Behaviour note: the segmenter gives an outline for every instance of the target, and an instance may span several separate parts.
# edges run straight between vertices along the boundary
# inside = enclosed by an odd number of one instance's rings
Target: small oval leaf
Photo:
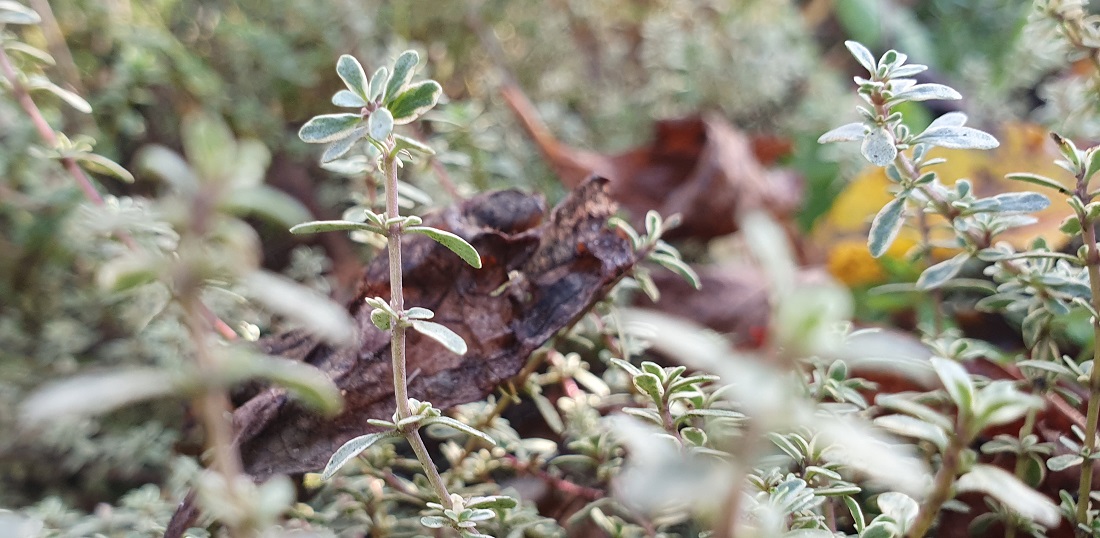
[[[409,123],[434,106],[442,94],[442,87],[436,82],[432,80],[427,80],[412,85],[386,106],[393,115],[395,125],[400,125]]]
[[[363,435],[352,439],[343,445],[331,456],[322,473],[322,479],[327,480],[332,478],[338,470],[371,446],[384,438],[393,436],[394,434],[390,432],[380,432]]]
[[[818,138],[818,143],[821,144],[836,142],[862,140],[867,133],[869,131],[863,123],[856,122],[844,125],[831,130],[825,133]]]
[[[870,131],[864,138],[861,147],[862,155],[871,163],[877,166],[884,167],[893,162],[897,155],[897,150],[893,134],[887,129],[883,127],[879,127]]]
[[[460,237],[452,233],[435,228],[423,226],[410,226],[405,229],[406,232],[422,234],[427,236],[449,249],[475,268],[482,268],[482,262],[479,255],[474,247]]]
[[[394,125],[394,119],[389,110],[384,108],[380,108],[371,113],[368,119],[368,133],[371,138],[378,141],[383,141],[387,139],[392,132]]]
[[[352,56],[344,54],[338,60],[336,69],[337,73],[350,91],[361,97],[364,101],[368,99],[369,85],[363,68],[359,61]]]
[[[947,126],[943,127],[929,128],[915,138],[913,143],[929,144],[950,149],[981,149],[986,150],[998,147],[999,143],[995,137],[980,130],[962,126]]]
[[[881,257],[893,243],[897,236],[904,221],[903,216],[907,196],[900,195],[893,200],[886,204],[873,219],[868,240],[868,245],[871,255],[876,258]]]
[[[392,76],[390,77],[383,95],[383,101],[387,103],[391,102],[407,88],[412,79],[415,69],[419,62],[419,56],[417,52],[413,50],[407,50],[402,53],[395,62]]]
[[[445,326],[434,322],[418,319],[410,320],[411,327],[418,332],[435,340],[452,352],[459,355],[464,355],[467,351],[467,344],[458,334]]]
[[[352,132],[360,123],[362,119],[359,114],[342,113],[344,114],[330,114],[317,116],[311,119],[299,129],[299,138],[308,143],[323,143],[332,142],[343,138]]]
[[[949,259],[938,263],[929,267],[923,271],[917,281],[916,285],[917,289],[924,290],[929,290],[937,288],[941,286],[948,281],[955,277],[970,257],[969,252],[963,252]]]

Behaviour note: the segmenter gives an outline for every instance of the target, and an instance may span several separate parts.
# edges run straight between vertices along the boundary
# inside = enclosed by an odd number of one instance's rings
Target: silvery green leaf
[[[517,500],[511,497],[504,495],[494,495],[490,496],[474,497],[467,501],[466,507],[472,509],[489,509],[491,510],[515,508],[518,504]]]
[[[913,142],[929,144],[950,149],[992,149],[998,147],[999,143],[995,137],[980,130],[967,127],[955,126],[929,128],[915,138]]]
[[[299,138],[308,143],[323,143],[332,142],[343,138],[348,135],[361,123],[362,118],[359,114],[344,113],[340,114],[330,114],[313,117],[302,126],[299,131]]]
[[[895,140],[893,135],[886,127],[878,127],[871,130],[863,139],[861,150],[862,155],[871,163],[877,166],[884,167],[893,162],[897,155],[897,150]]]
[[[394,124],[394,120],[389,110],[384,108],[379,108],[370,114],[368,121],[368,133],[371,138],[378,141],[384,141],[392,132]]]
[[[338,220],[330,221],[315,221],[298,224],[290,229],[290,233],[297,234],[316,233],[332,231],[367,231],[383,235],[386,234],[385,230],[374,224],[361,222]]]
[[[229,192],[221,201],[217,207],[230,214],[241,216],[259,216],[270,222],[286,227],[290,227],[313,217],[307,208],[295,198],[282,191],[266,185],[235,189]]]
[[[845,45],[860,65],[864,67],[870,73],[875,73],[876,69],[876,63],[873,55],[865,46],[855,41],[850,40],[845,41]]]
[[[48,53],[38,48],[19,41],[10,40],[2,45],[7,51],[19,52],[28,56],[46,65],[51,66],[56,65],[55,59]]]
[[[922,72],[927,71],[928,67],[926,65],[916,64],[910,64],[899,67],[891,73],[891,77],[898,78],[911,77]]]
[[[495,446],[497,442],[488,435],[469,425],[447,416],[438,416],[424,420],[423,425],[438,424],[446,426],[477,438],[491,445]]]
[[[885,205],[873,219],[868,239],[868,245],[871,255],[876,258],[881,257],[895,241],[904,221],[903,216],[907,197],[902,193]]]
[[[406,310],[406,317],[409,319],[424,319],[422,320],[430,319],[434,317],[434,312],[426,308],[420,307],[414,307]]]
[[[113,176],[128,183],[134,183],[134,177],[130,172],[120,165],[112,160],[100,155],[92,153],[84,153],[75,158],[85,167],[94,172]]]
[[[27,89],[36,90],[42,90],[50,92],[78,111],[86,114],[92,112],[92,106],[83,98],[75,93],[65,89],[42,77],[34,76],[27,81]],[[2,18],[5,12],[0,11],[0,18]]]
[[[41,21],[39,14],[33,10],[13,0],[2,0],[0,3],[0,25],[6,24],[29,25],[39,24]]]
[[[945,127],[959,127],[964,126],[968,118],[963,112],[950,112],[940,116],[931,122],[926,130],[931,129],[937,129]]]
[[[464,355],[467,351],[467,344],[459,335],[448,328],[440,324],[428,321],[416,319],[410,321],[411,327],[418,332],[435,340],[441,344],[450,351],[459,355]]]
[[[634,385],[641,391],[649,396],[653,401],[659,405],[663,400],[664,390],[659,379],[656,375],[647,372],[637,376],[633,380]]]
[[[904,534],[897,530],[896,525],[886,520],[876,520],[866,526],[862,533],[859,534],[860,538],[898,538]]]
[[[917,84],[897,93],[891,98],[890,102],[913,102],[933,100],[957,100],[963,97],[955,90],[945,85],[939,84],[929,83],[927,84]]]
[[[366,106],[367,102],[358,94],[349,90],[340,90],[332,97],[331,101],[334,106],[345,107],[358,108]]]
[[[974,491],[981,492],[999,501],[1018,515],[1047,527],[1057,526],[1061,518],[1059,508],[1049,498],[1024,484],[1014,475],[995,466],[984,464],[976,464],[969,472],[960,477],[956,483],[956,489],[959,493]]]
[[[481,268],[482,264],[480,257],[475,248],[463,239],[455,234],[435,228],[423,226],[410,226],[404,230],[409,233],[419,233],[427,236],[449,249],[475,268]]]
[[[377,432],[356,437],[350,440],[343,445],[331,456],[322,473],[322,479],[327,480],[332,478],[339,469],[366,450],[379,441],[386,438],[395,436],[394,432]]]
[[[701,282],[696,272],[684,262],[678,258],[659,252],[654,252],[647,257],[647,259],[656,263],[677,274],[696,290],[701,289]]]
[[[1007,179],[1029,183],[1053,189],[1065,195],[1071,195],[1072,192],[1056,180],[1042,175],[1030,173],[1012,173],[1005,176]]]
[[[970,413],[974,412],[974,385],[967,371],[958,362],[940,357],[931,357],[930,362],[948,393],[951,399],[957,406],[961,412]]]
[[[369,85],[363,67],[357,59],[349,55],[345,54],[339,57],[336,68],[337,73],[350,91],[353,92],[365,101],[368,99],[369,89]]]
[[[348,133],[345,137],[332,142],[327,146],[321,157],[321,163],[328,163],[341,157],[347,153],[363,136],[367,132],[367,127],[357,127]]]
[[[1046,196],[1033,192],[1011,192],[996,195],[992,197],[978,200],[971,205],[970,210],[976,212],[1015,213],[1031,213],[1041,211],[1049,207],[1050,201]]]
[[[893,414],[874,418],[873,424],[895,434],[903,436],[930,442],[942,450],[947,446],[947,436],[945,431],[941,428],[922,420],[906,415]]]
[[[169,184],[176,193],[190,193],[197,189],[199,181],[193,170],[179,154],[165,147],[156,144],[143,147],[135,158],[135,169],[153,175]]]
[[[389,70],[385,67],[379,67],[371,77],[369,87],[369,101],[376,102],[380,100],[386,84],[389,78]]]
[[[331,344],[338,346],[348,346],[354,344],[358,335],[357,325],[345,309],[328,298],[285,277],[264,271],[254,271],[244,276],[241,282],[250,296],[274,312],[301,326],[310,333]]]
[[[419,57],[417,52],[413,50],[407,50],[401,54],[395,62],[394,66],[393,75],[390,77],[383,95],[383,102],[387,104],[391,102],[407,88],[412,79],[416,67],[419,62]]]
[[[51,382],[36,390],[20,404],[20,421],[27,426],[37,426],[43,422],[66,417],[89,417],[105,413],[126,405],[172,394],[178,389],[180,379],[177,374],[156,368],[128,368],[109,372],[80,375],[59,381]]]
[[[1057,472],[1081,465],[1084,460],[1082,456],[1075,454],[1065,454],[1061,455],[1055,456],[1047,460],[1047,467],[1052,471]]]
[[[877,502],[883,514],[895,521],[898,525],[900,531],[904,533],[915,521],[919,511],[919,505],[915,500],[904,494],[895,492],[887,492],[878,496]]]
[[[411,152],[417,152],[429,155],[434,155],[435,151],[430,147],[414,139],[398,134],[394,134],[395,145],[395,149],[399,151],[403,150],[407,150]]]
[[[838,127],[827,132],[820,136],[817,141],[820,144],[836,142],[862,140],[868,131],[864,123],[858,122],[854,122]]]
[[[393,116],[395,124],[400,125],[409,123],[434,106],[442,94],[442,88],[436,81],[428,80],[411,85],[387,105]]]
[[[343,409],[343,399],[339,389],[329,376],[310,364],[244,350],[233,356],[231,360],[223,362],[228,384],[234,384],[252,379],[264,379],[286,388],[293,397],[310,408],[327,416],[333,416]]]
[[[969,252],[963,252],[947,260],[945,260],[927,268],[921,274],[916,283],[917,289],[924,290],[929,290],[937,288],[956,276],[966,262],[970,257]]]
[[[390,330],[392,323],[392,318],[388,311],[378,308],[374,308],[370,314],[370,320],[379,330],[386,331]]]

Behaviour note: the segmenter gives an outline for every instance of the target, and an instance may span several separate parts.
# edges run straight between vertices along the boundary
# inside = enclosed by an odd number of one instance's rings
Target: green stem
[[[1098,418],[1100,418],[1100,369],[1094,366],[1100,364],[1100,319],[1093,318],[1094,339],[1093,344],[1093,367],[1089,382],[1089,392],[1084,443],[1085,454],[1090,455],[1096,452],[1097,444],[1096,438]],[[1091,300],[1093,308],[1100,310],[1100,251],[1098,247],[1094,221],[1079,212],[1078,217],[1082,225],[1084,242],[1087,248],[1086,262],[1092,296]],[[1076,515],[1078,523],[1085,523],[1087,519],[1095,459],[1087,459],[1082,463],[1079,486],[1077,511]],[[1082,196],[1084,189],[1079,188],[1077,195],[1084,203],[1088,203],[1088,198]]]
[[[932,492],[922,505],[915,522],[906,535],[906,538],[923,538],[935,522],[936,517],[945,503],[951,499],[953,487],[961,465],[961,455],[970,441],[959,433],[969,431],[964,423],[952,437],[948,446],[942,455],[941,466],[934,478]]]
[[[405,339],[406,325],[396,319],[391,328],[391,353],[396,410],[399,419],[403,419],[411,415],[408,390],[407,371],[405,356]],[[392,224],[388,230],[389,265],[391,289],[391,297],[390,304],[394,311],[400,313],[404,313],[403,298],[401,239],[403,230],[401,224]],[[448,491],[436,466],[417,428],[402,432],[416,455],[430,483],[440,499],[440,504],[449,510],[452,505]],[[398,198],[397,158],[394,153],[384,158],[385,187],[387,218],[394,218],[400,216]]]
[[[196,398],[195,404],[205,433],[205,444],[213,456],[211,467],[214,471],[221,475],[232,503],[238,502],[240,493],[235,482],[244,473],[239,454],[235,447],[232,420],[232,408],[226,392],[222,389],[209,388]],[[206,341],[208,333],[204,317],[204,307],[197,297],[198,289],[191,289],[187,296],[181,298],[185,321],[195,348],[194,354],[196,365],[201,376],[213,378],[218,375],[218,362],[216,357],[212,355]],[[223,521],[230,537],[240,537],[250,535],[251,530],[232,521]]]

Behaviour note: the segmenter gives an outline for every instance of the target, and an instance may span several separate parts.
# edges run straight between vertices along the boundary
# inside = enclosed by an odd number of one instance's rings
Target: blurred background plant
[[[442,103],[406,134],[436,149],[436,155],[404,166],[409,205],[439,206],[489,188],[518,187],[559,199],[566,191],[497,92],[512,77],[558,140],[612,154],[649,141],[654,120],[716,111],[750,136],[762,164],[788,166],[802,177],[802,205],[788,226],[796,232],[793,259],[824,264],[855,291],[854,318],[910,329],[932,312],[911,294],[871,294],[878,283],[915,283],[926,264],[918,233],[876,260],[865,253],[865,234],[889,179],[864,170],[857,146],[815,144],[822,131],[858,119],[847,79],[861,71],[842,43],[855,38],[877,53],[895,47],[930,69],[919,82],[949,84],[965,99],[900,104],[905,124],[918,133],[945,112],[966,112],[970,124],[996,135],[1004,151],[988,158],[967,150],[944,150],[948,176],[969,178],[980,197],[1005,192],[1004,172],[1049,174],[1059,150],[1046,141],[1045,128],[1093,142],[1098,132],[1093,9],[1081,1],[941,0],[583,0],[452,2],[309,2],[302,0],[0,2],[4,50],[43,118],[72,144],[44,142],[9,81],[0,93],[0,503],[16,512],[0,514],[57,536],[157,536],[186,484],[198,473],[202,444],[195,417],[178,400],[162,399],[16,434],[17,411],[34,389],[76,374],[144,368],[184,373],[197,347],[233,354],[240,344],[206,341],[187,330],[188,298],[200,297],[207,309],[244,340],[326,317],[244,298],[250,288],[285,285],[274,272],[342,301],[354,295],[362,266],[379,247],[329,234],[305,242],[288,234],[288,223],[336,218],[380,192],[355,161],[325,171],[295,133],[339,87],[331,61],[346,52],[368,65],[388,65],[405,49],[417,50],[444,91]],[[882,525],[908,529],[909,502],[853,480],[845,463],[826,459],[799,422],[780,429],[729,401],[710,378],[677,386],[669,356],[647,353],[649,333],[625,326],[619,304],[654,288],[674,301],[682,297],[643,270],[548,348],[543,365],[490,401],[468,404],[451,416],[486,431],[499,445],[492,448],[433,429],[453,492],[538,498],[478,528],[491,535],[601,532],[616,536],[697,534],[714,516],[601,499],[643,449],[623,439],[657,433],[632,423],[616,436],[598,418],[625,406],[673,437],[675,450],[744,465],[745,455],[708,457],[746,435],[763,463],[755,468],[721,468],[747,478],[760,492],[746,506],[758,535],[801,528],[864,534]],[[409,535],[421,531],[409,454],[382,442],[323,486],[307,474],[305,489],[280,525],[342,535]],[[802,391],[812,400],[866,408],[872,383],[809,343],[795,360],[781,355],[774,339],[798,324],[778,301],[748,331],[783,370],[807,375]],[[1077,355],[1091,352],[1091,330],[1080,316],[1057,323],[1063,379],[1080,377]],[[949,295],[944,302],[960,328],[1002,345],[1019,346],[1020,334],[1009,324],[967,324],[976,296]],[[688,262],[756,264],[741,239],[677,243]],[[85,165],[105,203],[90,204],[64,158]],[[1051,226],[1011,241],[1027,249],[1033,236],[1055,237],[1062,213],[1038,217]],[[201,288],[180,294],[180,263],[203,274]],[[132,185],[101,173],[114,167],[105,158],[138,177]],[[1040,456],[1016,430],[1010,449]],[[833,321],[849,319],[841,295],[825,292],[839,312]],[[609,361],[635,359],[635,372]],[[689,366],[721,375],[710,363]],[[992,513],[1013,518],[1000,504]]]

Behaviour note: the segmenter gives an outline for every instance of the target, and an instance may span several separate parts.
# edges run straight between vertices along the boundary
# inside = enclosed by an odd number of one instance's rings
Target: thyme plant
[[[1042,194],[1030,192],[1005,193],[979,199],[965,178],[948,187],[932,167],[945,161],[929,157],[932,146],[957,149],[991,149],[999,144],[991,134],[965,126],[966,117],[959,113],[944,114],[919,133],[912,133],[894,107],[904,102],[961,98],[957,92],[941,84],[919,84],[910,77],[927,69],[924,65],[906,64],[906,55],[891,50],[877,60],[858,42],[845,42],[858,63],[869,72],[870,78],[856,77],[859,95],[866,105],[858,107],[863,121],[842,126],[821,136],[819,142],[860,141],[862,155],[873,165],[885,167],[888,178],[895,183],[894,199],[879,211],[871,225],[867,246],[875,258],[883,254],[912,215],[923,239],[915,258],[928,262],[914,288],[933,292],[934,323],[926,335],[933,353],[931,364],[947,393],[936,396],[879,395],[875,403],[895,413],[876,418],[876,423],[899,434],[934,445],[940,461],[930,492],[918,509],[910,510],[897,534],[914,537],[926,536],[942,508],[957,493],[976,489],[992,496],[998,512],[1022,516],[1002,518],[1008,532],[1041,532],[1035,525],[1050,527],[1058,522],[1052,504],[1021,481],[1029,478],[1029,464],[1050,451],[1038,445],[1033,435],[1034,415],[1046,404],[1041,396],[1023,392],[1013,381],[981,381],[973,378],[961,364],[983,354],[971,348],[971,343],[946,328],[944,297],[938,292],[965,283],[959,276],[971,259],[994,263],[985,270],[1002,284],[978,305],[995,311],[1028,312],[1022,323],[1025,343],[1032,358],[1049,357],[1051,317],[1068,313],[1072,304],[1091,305],[1093,294],[1068,265],[1089,266],[1087,246],[1078,258],[1049,251],[1040,242],[1033,251],[1017,253],[1004,243],[996,243],[997,233],[1035,221],[1025,214],[1045,209],[1050,201]],[[993,466],[976,463],[972,444],[984,430],[1026,417],[1018,438],[1003,437],[982,449],[988,452],[1013,452],[1018,459],[1014,476]],[[1081,179],[1091,175],[1075,147],[1061,140],[1070,167]],[[1051,187],[1065,194],[1071,192],[1052,179],[1022,173],[1011,178]],[[1074,190],[1082,195],[1069,199],[1079,220],[1089,218],[1081,200],[1087,195],[1087,181]],[[935,262],[931,248],[940,245],[961,251],[946,260]],[[946,229],[952,238],[948,243],[934,240],[936,228]],[[947,403],[955,412],[946,415],[929,402]],[[1082,478],[1081,498],[1088,499],[1088,482]],[[1034,271],[1033,263],[1059,270]]]
[[[422,225],[420,217],[400,215],[398,171],[404,161],[415,154],[431,154],[433,150],[413,139],[394,132],[395,126],[411,123],[435,106],[442,92],[441,86],[434,80],[412,81],[420,57],[414,50],[400,54],[392,67],[379,67],[369,79],[360,63],[350,55],[340,56],[335,70],[347,88],[333,95],[332,103],[337,106],[357,108],[357,112],[316,116],[302,126],[299,135],[304,142],[328,144],[321,159],[324,164],[342,157],[358,144],[365,143],[368,159],[382,175],[386,210],[380,214],[367,207],[357,207],[346,213],[347,220],[307,222],[291,229],[295,234],[339,230],[368,232],[386,237],[391,289],[389,300],[379,297],[365,299],[372,308],[370,319],[378,329],[391,332],[391,359],[396,410],[391,421],[371,419],[367,422],[383,430],[351,439],[334,453],[322,475],[328,479],[349,461],[386,436],[403,436],[411,447],[439,501],[427,504],[442,515],[422,517],[422,524],[431,528],[449,526],[467,536],[482,536],[476,532],[477,522],[495,517],[492,509],[513,508],[516,502],[508,496],[493,496],[464,499],[459,495],[449,493],[420,433],[421,428],[434,424],[448,426],[493,444],[491,437],[442,413],[430,404],[409,397],[405,350],[405,331],[410,328],[436,340],[452,353],[465,354],[467,346],[461,337],[443,325],[429,321],[435,313],[423,307],[405,308],[402,281],[401,238],[406,233],[425,235],[451,250],[476,269],[481,267],[481,260],[475,248],[454,233]]]

